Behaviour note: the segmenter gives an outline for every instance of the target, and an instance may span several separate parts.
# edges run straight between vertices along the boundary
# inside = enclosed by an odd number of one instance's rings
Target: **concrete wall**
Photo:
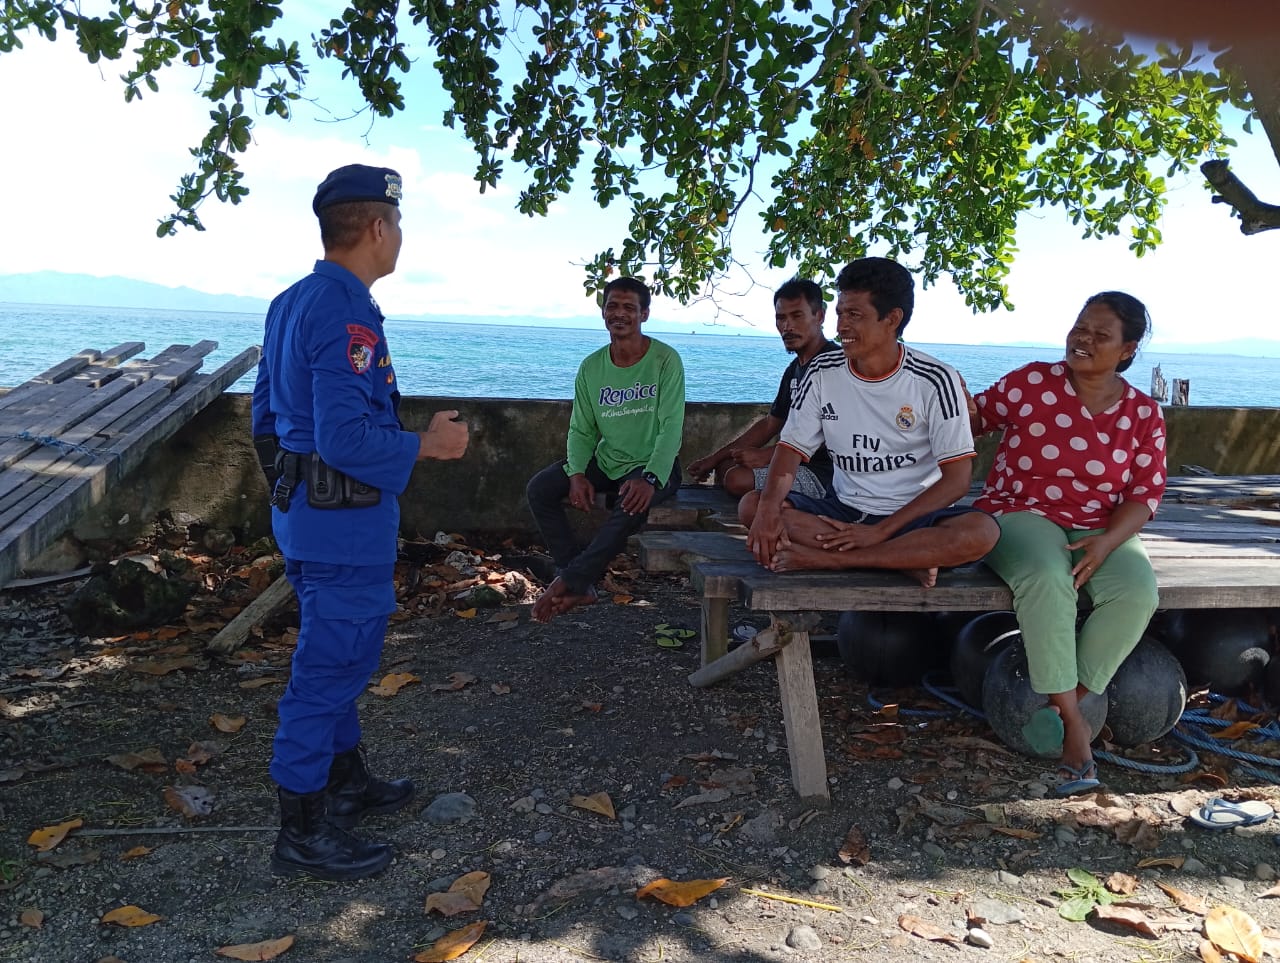
[[[533,471],[563,456],[570,406],[567,401],[423,398],[405,398],[402,414],[407,428],[424,431],[434,411],[455,407],[472,428],[468,456],[453,463],[420,464],[402,501],[404,535],[430,535],[439,530],[505,533],[528,532],[531,526],[522,490]],[[250,443],[249,396],[229,394],[222,396],[146,459],[142,466],[78,523],[73,532],[80,539],[131,536],[164,509],[191,516],[209,525],[253,535],[269,532],[266,488]],[[1280,408],[1167,407],[1170,473],[1187,474],[1186,466],[1199,466],[1220,474],[1280,474]],[[681,460],[685,465],[727,440],[767,410],[767,404],[689,404]],[[974,476],[983,477],[994,451],[995,438],[984,438]]]

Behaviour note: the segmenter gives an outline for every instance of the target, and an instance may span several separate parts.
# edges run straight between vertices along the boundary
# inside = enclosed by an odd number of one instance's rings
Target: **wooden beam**
[[[293,587],[286,577],[280,576],[252,601],[230,622],[209,640],[206,646],[207,651],[222,654],[230,653],[245,643],[252,629],[293,598]]]
[[[825,759],[825,753],[807,628],[801,625],[791,630],[792,641],[779,652],[776,659],[784,724],[793,786],[804,803],[829,806],[831,801]],[[777,627],[795,619],[795,615],[781,616],[774,615],[773,621]]]

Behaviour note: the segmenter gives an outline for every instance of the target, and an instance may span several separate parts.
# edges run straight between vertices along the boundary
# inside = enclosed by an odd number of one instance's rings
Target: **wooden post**
[[[1167,383],[1162,374],[1160,365],[1156,365],[1152,370],[1151,379],[1151,389],[1150,393],[1153,400],[1163,403],[1167,400],[1168,392],[1168,388]]]
[[[781,649],[776,658],[786,739],[793,786],[804,803],[828,807],[831,801],[810,647],[807,628],[802,627],[793,632],[790,644]]]
[[[1189,403],[1189,395],[1190,383],[1189,379],[1173,379],[1173,383],[1172,405],[1177,406],[1187,406]]]
[[[293,589],[287,578],[280,576],[252,601],[228,624],[209,640],[206,646],[207,651],[222,654],[230,654],[246,641],[252,629],[293,597]]]

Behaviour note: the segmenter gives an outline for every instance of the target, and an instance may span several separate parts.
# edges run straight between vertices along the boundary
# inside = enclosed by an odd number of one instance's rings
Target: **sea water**
[[[545,399],[571,399],[575,372],[583,356],[608,342],[602,325],[596,329],[391,319],[385,325],[401,392],[405,395]],[[139,357],[150,357],[172,344],[193,344],[204,339],[218,342],[219,348],[207,356],[202,371],[210,372],[248,347],[261,343],[263,318],[249,314],[0,303],[0,386],[14,387],[83,349],[106,349],[128,341],[144,341],[147,348]],[[764,402],[772,400],[789,357],[771,330],[755,335],[710,330],[706,333],[652,333],[681,352],[690,402]],[[1162,354],[1141,350],[1126,377],[1140,390],[1150,389],[1152,368],[1159,364],[1164,380],[1189,379],[1191,405],[1280,407],[1280,359],[1214,354]],[[911,344],[958,368],[973,392],[988,386],[1001,375],[1032,360],[1059,360],[1062,349],[1025,347]],[[234,392],[252,391],[252,372],[231,387]]]

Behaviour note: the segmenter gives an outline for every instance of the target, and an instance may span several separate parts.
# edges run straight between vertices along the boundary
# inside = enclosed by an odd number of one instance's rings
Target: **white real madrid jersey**
[[[962,381],[954,368],[928,355],[903,345],[897,368],[878,380],[867,380],[852,373],[842,349],[816,355],[798,384],[791,411],[780,440],[808,458],[825,442],[834,464],[834,490],[840,501],[858,510],[877,515],[889,515],[905,505],[940,477],[939,464],[975,455]]]

